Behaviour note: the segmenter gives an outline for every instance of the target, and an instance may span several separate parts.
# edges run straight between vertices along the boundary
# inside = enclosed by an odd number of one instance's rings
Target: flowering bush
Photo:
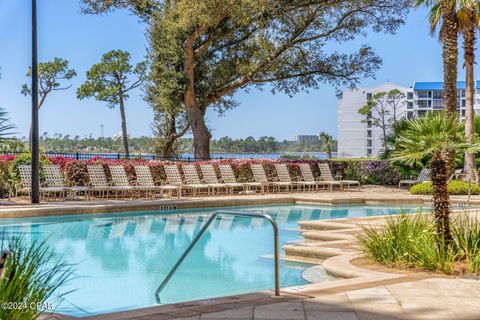
[[[111,179],[108,164],[119,164],[124,166],[128,177],[132,183],[136,180],[134,165],[149,165],[155,183],[160,183],[167,180],[163,166],[167,164],[175,164],[180,165],[185,162],[153,161],[139,159],[133,160],[111,160],[96,157],[90,160],[78,160],[62,157],[43,158],[42,163],[58,164],[63,171],[68,184],[80,186],[88,185],[89,179],[87,168],[87,164],[103,164],[107,179]],[[364,184],[396,185],[401,178],[401,174],[399,170],[385,161],[377,160],[332,160],[322,160],[328,162],[334,176],[339,176],[343,179],[357,180]],[[274,179],[277,175],[275,168],[275,163],[286,163],[292,178],[296,179],[302,177],[298,163],[309,163],[315,177],[320,177],[320,171],[317,164],[320,161],[310,160],[300,160],[280,159],[276,160],[264,159],[221,159],[194,163],[198,166],[205,163],[213,164],[218,177],[221,178],[217,164],[231,164],[236,177],[240,181],[252,181],[254,177],[249,164],[262,164],[269,179]],[[16,168],[19,164],[30,163],[29,155],[21,155],[16,157],[10,156],[0,157],[0,196],[6,197],[13,183],[19,180]],[[202,171],[198,170],[200,176]]]
[[[402,174],[400,170],[387,161],[381,160],[331,160],[330,163],[334,175],[339,175],[348,180],[357,180],[364,184],[387,185],[396,185],[402,178]]]

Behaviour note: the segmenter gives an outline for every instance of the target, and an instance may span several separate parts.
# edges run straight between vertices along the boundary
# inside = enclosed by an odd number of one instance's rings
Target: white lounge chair
[[[306,188],[308,185],[309,189],[318,190],[321,186],[322,190],[325,186],[329,186],[327,184],[319,178],[315,178],[314,174],[313,173],[311,165],[307,163],[303,163],[299,164],[300,171],[303,179],[303,182],[307,183]]]
[[[90,192],[92,193],[96,192],[102,199],[105,195],[108,200],[109,196],[109,192],[114,190],[115,188],[108,182],[102,165],[87,165],[87,170],[89,178],[89,182]],[[114,195],[118,196],[118,191],[116,191]]]
[[[198,174],[196,166],[192,164],[182,164],[182,168],[187,186],[192,187],[194,192],[194,196],[198,195],[198,192],[202,190],[206,190],[208,196],[219,186],[216,184],[209,184],[202,182]]]
[[[229,164],[221,164],[220,163],[219,168],[222,178],[224,182],[232,187],[232,193],[235,188],[241,188],[243,192],[248,193],[253,189],[258,190],[256,189],[262,190],[262,184],[258,182],[239,182],[236,177],[231,165]]]
[[[30,197],[31,193],[32,182],[31,177],[32,173],[31,169],[31,165],[19,165],[18,168],[21,180],[19,184],[15,186],[15,194],[17,197],[19,193],[26,192]],[[65,199],[66,189],[62,187],[50,186],[46,186],[43,182],[40,186],[40,198],[44,200],[46,197],[59,195],[63,201]]]
[[[157,185],[154,180],[151,173],[150,167],[147,165],[134,165],[134,168],[136,176],[136,184],[141,187],[146,191],[147,197],[149,194],[153,197],[157,196],[158,192],[160,192],[160,196],[162,196],[164,191],[170,191],[170,195],[172,190],[178,190],[178,187],[175,186]]]
[[[200,168],[203,178],[203,182],[212,186],[212,190],[215,194],[216,191],[221,191],[223,190],[226,194],[233,193],[232,187],[228,185],[225,183],[223,183],[219,180],[214,168],[212,164],[202,164],[201,163]]]
[[[66,195],[71,194],[73,198],[78,198],[78,193],[84,193],[88,200],[90,200],[90,189],[86,186],[69,186],[65,183],[65,179],[61,169],[59,165],[45,164],[43,166],[45,177],[45,182],[48,187],[62,188],[68,193]]]
[[[401,180],[399,183],[399,188],[403,187],[401,186],[406,186],[410,187],[417,184],[425,182],[430,181],[430,170],[426,168],[423,168],[420,172],[416,179],[405,180]]]
[[[330,190],[333,190],[333,187],[338,186],[343,189],[343,187],[347,187],[349,190],[351,186],[355,186],[360,189],[360,182],[355,180],[337,180],[334,178],[330,168],[329,164],[325,162],[319,162],[318,165],[321,174],[321,178],[324,182],[329,184]]]
[[[265,191],[269,192],[270,190],[275,191],[279,191],[282,187],[285,188],[289,184],[277,181],[272,181],[268,180],[268,178],[266,174],[264,166],[261,164],[251,164],[250,167],[252,171],[253,175],[255,181],[261,183],[262,185],[262,195]]]
[[[301,185],[295,181],[293,181],[290,175],[287,165],[283,163],[276,163],[274,166],[277,173],[278,182],[277,182],[279,187],[283,186],[286,192],[293,191],[294,189],[298,190]]]

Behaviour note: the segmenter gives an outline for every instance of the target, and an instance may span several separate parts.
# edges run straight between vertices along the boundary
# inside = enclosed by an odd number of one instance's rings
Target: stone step
[[[349,229],[353,229],[357,228],[357,226],[353,224],[327,221],[299,221],[298,223],[303,231],[310,230],[336,230]]]
[[[353,240],[354,236],[350,234],[341,233],[337,232],[322,231],[312,230],[308,230],[310,231],[305,231],[301,234],[305,241],[321,241],[325,242],[339,240]]]
[[[318,245],[286,245],[282,247],[287,257],[291,256],[296,257],[304,257],[309,259],[322,260],[339,255],[345,253],[345,251],[340,249],[323,247]]]

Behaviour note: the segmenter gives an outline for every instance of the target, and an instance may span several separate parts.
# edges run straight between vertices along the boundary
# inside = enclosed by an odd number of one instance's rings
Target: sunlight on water
[[[47,239],[51,246],[70,263],[76,263],[76,277],[65,290],[75,289],[59,307],[57,311],[78,316],[124,310],[155,305],[155,291],[170,269],[208,218],[216,209],[209,208],[166,212],[149,211],[132,213],[16,219],[6,220],[0,228],[6,239],[15,234],[23,234],[28,241],[36,239]],[[224,216],[216,220],[178,270],[162,294],[162,302],[169,303],[258,291],[273,288],[274,284],[273,260],[261,257],[273,254],[273,232],[268,222],[258,218],[247,218]],[[279,225],[281,243],[300,239],[297,221],[369,216],[399,213],[403,208],[392,206],[321,206],[283,205],[279,206],[257,206],[228,208],[234,210],[262,212],[270,214]],[[301,274],[309,265],[305,264],[281,262],[281,287],[305,284]]]

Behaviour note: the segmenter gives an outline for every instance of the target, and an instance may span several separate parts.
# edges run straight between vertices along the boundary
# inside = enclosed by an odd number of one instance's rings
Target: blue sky
[[[105,136],[110,136],[120,131],[120,117],[118,109],[108,109],[105,104],[91,99],[79,101],[75,95],[76,88],[85,80],[85,73],[91,65],[99,61],[102,54],[113,49],[121,49],[130,52],[135,63],[143,59],[147,45],[143,25],[126,11],[120,11],[102,16],[81,15],[78,0],[38,0],[39,34],[39,60],[44,61],[59,57],[67,59],[78,74],[70,90],[54,93],[48,97],[40,113],[40,132],[58,133],[83,136],[100,136],[100,125],[104,125]],[[279,93],[272,95],[268,89],[261,91],[238,92],[236,96],[241,105],[220,118],[212,111],[207,113],[207,122],[215,139],[227,135],[236,138],[251,136],[258,137],[266,135],[291,140],[295,134],[313,134],[324,130],[336,136],[336,105],[335,88],[326,83],[317,90],[299,94],[292,98]],[[347,45],[342,45],[340,50],[351,50],[363,43],[371,45],[384,61],[375,79],[362,79],[360,86],[369,87],[388,81],[409,86],[415,81],[442,81],[441,49],[437,39],[430,37],[426,19],[426,12],[422,9],[410,13],[406,23],[395,36],[371,33],[365,38],[360,38]],[[0,53],[1,78],[0,83],[0,105],[7,109],[20,135],[26,135],[29,129],[30,113],[30,98],[20,95],[21,85],[29,80],[25,75],[30,62],[30,1],[0,0],[0,39],[2,46]],[[150,125],[153,113],[147,104],[142,100],[141,91],[137,90],[127,102],[127,125],[131,136],[151,135]],[[458,76],[464,77],[462,68]]]

